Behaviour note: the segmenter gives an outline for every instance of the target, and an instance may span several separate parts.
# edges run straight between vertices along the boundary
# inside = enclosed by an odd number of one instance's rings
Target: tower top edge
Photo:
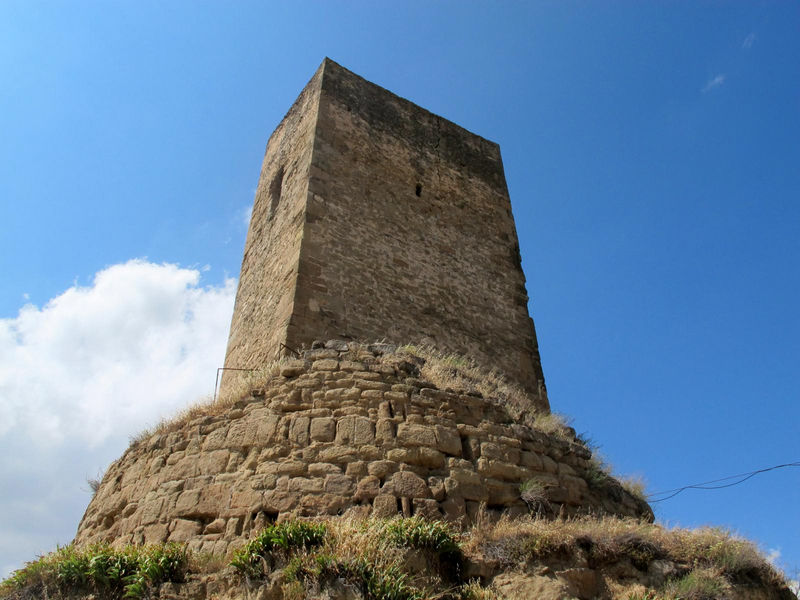
[[[319,75],[322,89],[329,93],[341,95],[342,91],[329,84],[336,80],[344,80],[349,83],[349,87],[359,89],[363,92],[371,92],[372,96],[379,95],[405,106],[408,110],[425,115],[430,119],[435,119],[450,130],[450,134],[472,139],[481,145],[491,147],[499,156],[500,148],[498,143],[485,137],[475,133],[448,119],[423,107],[384,87],[371,81],[343,66],[332,59],[326,56],[309,82],[310,85]]]

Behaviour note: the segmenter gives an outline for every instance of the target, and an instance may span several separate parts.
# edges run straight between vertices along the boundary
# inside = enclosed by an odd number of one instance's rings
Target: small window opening
[[[422,187],[422,185],[421,184],[417,184],[415,189],[415,193],[417,197],[421,197]]]
[[[273,178],[269,188],[270,203],[269,214],[270,220],[275,215],[280,199],[282,192],[282,184],[284,176],[284,168],[280,167]]]

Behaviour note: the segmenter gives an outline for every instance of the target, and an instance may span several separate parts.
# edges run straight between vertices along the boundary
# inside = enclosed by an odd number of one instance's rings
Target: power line
[[[800,461],[778,465],[742,474],[730,476],[718,479],[695,484],[687,485],[679,488],[648,494],[647,498],[650,503],[660,502],[674,497],[688,489],[714,490],[736,486],[744,482],[758,474],[782,468],[791,467],[800,467]],[[652,499],[657,496],[660,496],[667,494],[664,498]],[[730,483],[720,483],[732,480],[737,480]]]

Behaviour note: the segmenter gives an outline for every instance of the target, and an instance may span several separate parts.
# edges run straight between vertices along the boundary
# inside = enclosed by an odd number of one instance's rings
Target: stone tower
[[[247,238],[225,362],[226,368],[255,369],[285,354],[286,350],[310,346],[313,340],[330,338],[430,345],[443,352],[467,355],[486,368],[497,368],[529,390],[537,409],[549,410],[533,322],[528,313],[526,286],[499,146],[417,106],[325,59],[268,141]],[[231,372],[223,378],[223,387],[233,379]]]
[[[181,414],[136,437],[120,459],[108,468],[80,523],[76,544],[187,542],[192,550],[224,556],[275,519],[350,513],[383,517],[418,515],[468,525],[488,515],[536,513],[542,515],[615,514],[653,519],[649,506],[599,471],[589,449],[568,428],[543,430],[531,408],[548,409],[511,212],[498,147],[366,81],[326,59],[274,133],[267,148],[248,235],[226,361],[230,368],[258,368],[278,357],[284,345],[298,350],[297,356],[267,370],[263,380],[223,402]],[[463,368],[423,350],[370,341],[431,344],[440,351],[467,354],[485,367],[501,369],[528,390],[486,376],[478,388],[455,372]]]

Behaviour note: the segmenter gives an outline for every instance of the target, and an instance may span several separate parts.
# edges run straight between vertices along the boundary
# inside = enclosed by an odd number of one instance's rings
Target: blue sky
[[[0,575],[71,539],[89,497],[85,481],[119,455],[137,429],[213,390],[214,370],[222,361],[246,227],[266,140],[324,56],[501,145],[551,404],[596,442],[618,473],[643,475],[651,492],[800,460],[800,319],[798,315],[800,231],[800,5],[796,2],[403,2],[48,2],[6,0],[0,6],[0,460]],[[792,575],[800,566],[800,468],[768,472],[725,491],[689,491],[655,506],[658,519],[672,525],[729,527],[754,540]]]

